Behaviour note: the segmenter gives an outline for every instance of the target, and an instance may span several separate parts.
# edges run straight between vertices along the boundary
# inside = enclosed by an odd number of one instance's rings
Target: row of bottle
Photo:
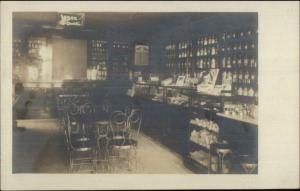
[[[237,53],[243,51],[255,50],[256,46],[257,47],[256,43],[252,41],[253,42],[241,42],[233,43],[221,46],[221,52],[226,52]]]
[[[196,118],[194,119],[193,119],[189,122],[192,124],[196,125],[205,129],[209,129],[207,130],[212,131],[216,133],[220,132],[219,131],[219,127],[218,124],[211,120],[206,119],[202,119]]]
[[[128,44],[122,43],[114,43],[113,46],[113,48],[128,49],[129,48]]]
[[[166,50],[175,50],[176,48],[176,44],[170,44],[166,46],[165,49]]]
[[[183,51],[185,52],[181,52],[178,54],[178,58],[182,58],[193,57],[193,55],[192,51]]]
[[[243,104],[225,103],[224,106],[223,111],[224,109],[224,114],[229,115],[235,117],[243,118],[245,117],[249,117],[256,118],[257,116],[257,105],[253,104]]]
[[[95,48],[101,48],[105,47],[106,43],[105,41],[92,40],[91,43],[92,47]]]
[[[222,58],[221,67],[224,68],[257,68],[257,62],[255,58],[253,57],[244,56],[246,57],[237,56],[233,56],[235,57],[224,57]]]
[[[222,40],[240,39],[241,39],[254,36],[257,34],[257,30],[244,30],[246,31],[233,32],[223,33],[221,36]]]
[[[207,45],[216,44],[218,43],[218,38],[215,36],[210,36],[206,37],[203,37],[199,39],[198,38],[197,45],[203,46]]]
[[[167,63],[166,66],[168,68],[177,68],[181,69],[190,68],[192,65],[191,61],[188,60],[183,62],[177,63]]]
[[[96,47],[92,48],[92,52],[105,52],[108,50],[105,48],[99,47],[95,48]]]
[[[179,41],[178,46],[179,51],[181,49],[185,49],[193,47],[192,46],[192,42],[191,41],[187,41],[185,42],[180,42]]]
[[[105,59],[106,59],[107,54],[105,53],[107,52],[91,52],[91,55],[90,55],[92,59],[96,57],[96,58],[100,58],[98,57]]]
[[[230,71],[223,71],[222,74],[222,81],[228,81],[228,80],[234,84],[243,85],[248,85],[255,86],[256,83],[257,85],[257,77],[255,73],[254,72],[244,71],[233,71],[233,72],[229,70]]]
[[[212,46],[214,47],[202,48],[198,48],[197,51],[196,55],[199,56],[206,56],[217,55],[217,47],[216,47]]]
[[[196,64],[197,68],[202,69],[207,69],[211,68],[213,69],[219,67],[217,66],[217,62],[216,58],[208,58],[206,59],[198,59],[196,62]]]
[[[176,54],[166,54],[167,59],[176,59]]]
[[[241,85],[234,85],[233,88],[233,94],[235,95],[242,96],[257,97],[257,89],[251,86]]]
[[[98,65],[96,66],[92,66],[87,69],[87,79],[90,80],[106,80],[107,76],[107,70],[106,66],[102,65]]]

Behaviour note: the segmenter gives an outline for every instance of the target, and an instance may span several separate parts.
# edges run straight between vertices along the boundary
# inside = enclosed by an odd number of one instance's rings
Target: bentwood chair
[[[75,139],[72,135],[72,127],[69,122],[65,130],[65,134],[68,152],[69,170],[70,172],[74,172],[74,167],[79,167],[78,171],[79,170],[87,171],[92,172],[96,169],[94,161],[95,155],[95,143],[90,140],[85,140]],[[85,166],[87,165],[91,168],[85,169],[81,169],[83,165],[84,166]]]
[[[127,161],[128,167],[129,170],[131,165],[132,160],[134,160],[136,169],[137,167],[137,150],[138,136],[140,131],[142,119],[142,114],[140,110],[136,109],[132,110],[131,114],[127,117],[126,127],[126,131],[124,131],[123,135],[118,134],[116,138],[114,138],[109,142],[109,146],[112,151],[116,151],[117,153],[117,159],[122,159],[122,161]],[[134,151],[134,158],[131,157],[131,151]],[[126,114],[122,113],[118,114],[126,117]],[[122,152],[125,153],[125,156],[121,156]],[[114,129],[111,130],[114,131]]]
[[[115,165],[118,165],[121,161],[119,160],[123,157],[120,156],[123,154],[117,147],[116,143],[123,142],[124,139],[129,136],[129,130],[130,130],[127,125],[127,120],[128,120],[127,116],[124,112],[120,111],[115,111],[110,115],[109,131],[107,139],[107,149],[109,154],[108,158],[110,169],[114,171],[118,167]]]

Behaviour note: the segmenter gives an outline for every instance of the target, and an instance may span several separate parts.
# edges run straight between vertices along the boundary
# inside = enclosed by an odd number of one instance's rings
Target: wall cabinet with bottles
[[[118,41],[113,41],[112,44],[110,56],[110,63],[111,75],[112,73],[114,77],[123,77],[127,76],[128,78],[129,59],[129,46],[128,42]],[[125,76],[122,75],[126,74],[125,75]]]
[[[89,41],[88,42],[88,60],[87,75],[87,79],[90,80],[106,80],[107,78],[107,63],[108,57],[107,46],[107,42],[102,40],[91,40]]]
[[[197,74],[204,70],[219,69],[219,75],[217,84],[221,84],[224,86],[224,90],[229,91],[233,95],[255,97],[257,97],[257,78],[258,74],[257,70],[258,66],[257,43],[258,45],[257,39],[258,37],[257,30],[253,28],[245,28],[241,29],[237,29],[216,34],[210,34],[200,35],[198,39],[173,42],[171,42],[165,46],[164,66],[165,74],[169,75],[182,75],[186,74],[196,76],[200,76]]]
[[[217,36],[213,35],[209,35],[211,36],[204,36],[197,39],[195,50],[196,52],[196,59],[195,68],[202,70],[205,69],[213,69],[218,68],[218,40]]]
[[[246,30],[241,30],[223,33],[221,35],[220,45],[220,49],[222,73],[222,79],[230,78],[232,85],[232,94],[235,95],[244,96],[257,97],[257,78],[258,74],[257,70],[258,66],[257,43],[257,31],[253,29],[244,29]]]

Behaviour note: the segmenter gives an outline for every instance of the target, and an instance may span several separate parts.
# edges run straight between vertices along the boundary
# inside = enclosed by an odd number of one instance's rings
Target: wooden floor
[[[15,128],[13,138],[13,173],[69,173],[68,167],[66,162],[67,158],[66,149],[64,143],[64,138],[62,134],[59,130],[59,122],[55,119],[42,119],[38,120],[19,120],[17,124],[18,128]],[[120,166],[109,172],[99,168],[95,173],[141,173],[145,174],[178,173],[180,174],[193,173],[183,165],[183,161],[181,157],[164,146],[140,132],[138,143],[137,162],[137,166],[133,166],[136,168],[129,168]]]

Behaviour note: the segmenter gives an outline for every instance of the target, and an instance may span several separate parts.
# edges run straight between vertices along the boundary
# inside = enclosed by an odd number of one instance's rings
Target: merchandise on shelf
[[[253,104],[237,103],[226,102],[225,101],[223,111],[224,109],[224,114],[230,116],[242,119],[248,118],[253,119],[257,119],[257,105]]]

